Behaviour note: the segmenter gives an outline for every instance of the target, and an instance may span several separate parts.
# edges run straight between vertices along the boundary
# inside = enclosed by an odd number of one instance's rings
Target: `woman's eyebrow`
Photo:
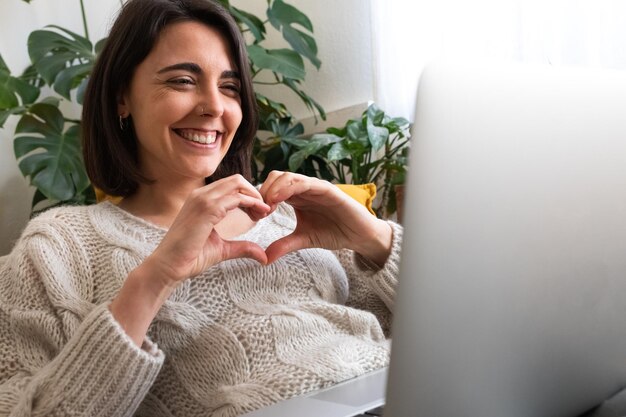
[[[160,74],[171,71],[180,70],[184,70],[199,75],[203,73],[203,72],[199,65],[191,62],[183,62],[167,66],[157,71],[158,74]],[[221,73],[220,78],[224,79],[227,78],[231,78],[240,79],[240,72],[233,70],[226,70]]]
[[[203,72],[199,65],[191,62],[182,62],[184,63],[179,63],[168,66],[158,70],[157,74],[160,74],[171,71],[178,70],[183,70],[188,71],[195,74],[200,74]]]
[[[238,71],[230,70],[225,70],[227,71],[223,71],[220,77],[221,78],[223,79],[228,78],[240,79],[240,74]]]

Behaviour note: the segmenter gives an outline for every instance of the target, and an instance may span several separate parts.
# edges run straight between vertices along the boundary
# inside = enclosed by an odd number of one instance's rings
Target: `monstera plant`
[[[387,217],[397,211],[396,186],[404,184],[407,171],[410,133],[410,122],[402,117],[391,117],[372,102],[359,118],[348,120],[343,127],[329,127],[325,133],[321,133],[305,138],[294,134],[296,129],[285,126],[281,142],[293,148],[284,162],[286,170],[326,179],[332,182],[361,184],[372,183],[376,185],[379,196],[374,209],[379,217]]]
[[[66,109],[79,107],[82,103],[85,87],[94,63],[104,39],[94,43],[90,40],[83,0],[79,0],[83,20],[84,36],[53,24],[29,34],[27,44],[31,65],[19,75],[14,75],[0,55],[0,129],[4,126],[9,117],[19,117],[14,134],[14,153],[22,173],[36,189],[32,204],[33,208],[40,203],[46,206],[68,203],[87,204],[95,201],[95,196],[83,165],[80,147],[80,119],[68,116]],[[262,19],[230,4],[229,0],[219,0],[234,16],[247,40],[251,68],[256,84],[282,85],[299,97],[315,116],[325,117],[324,109],[300,87],[306,75],[305,59],[318,69],[321,65],[310,19],[303,12],[281,0],[267,0],[266,16]],[[261,113],[260,130],[268,132],[263,135],[275,142],[301,128],[294,120],[292,114],[282,102],[257,92],[257,103]],[[265,46],[268,29],[278,31],[290,47],[270,48]],[[258,180],[263,171],[257,167],[262,165],[266,159],[264,146],[256,145],[256,162],[253,168]]]

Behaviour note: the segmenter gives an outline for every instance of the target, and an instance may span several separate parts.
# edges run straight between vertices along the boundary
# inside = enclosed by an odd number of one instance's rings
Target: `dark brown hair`
[[[183,21],[196,21],[218,30],[228,41],[233,59],[241,78],[241,104],[243,117],[229,150],[215,172],[207,181],[214,180],[238,173],[249,179],[251,175],[251,157],[253,142],[258,125],[258,116],[245,43],[236,23],[227,10],[212,0],[130,0],[124,5],[112,27],[108,38],[94,65],[86,90],[82,116],[82,146],[87,172],[93,184],[108,194],[118,196],[130,196],[136,191],[140,183],[150,183],[150,179],[144,177],[138,168],[137,142],[131,117],[126,118],[124,129],[120,128],[117,110],[118,98],[128,88],[136,68],[149,54],[163,29],[170,24]]]

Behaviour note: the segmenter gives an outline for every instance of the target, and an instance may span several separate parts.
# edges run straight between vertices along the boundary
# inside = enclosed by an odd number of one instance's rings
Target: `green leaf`
[[[94,50],[96,54],[100,54],[107,40],[107,37],[105,37],[97,42],[95,45]]]
[[[285,26],[289,26],[293,24],[298,24],[313,33],[313,26],[309,18],[299,10],[292,6],[283,2],[282,0],[275,0],[271,7],[267,12],[268,17],[272,25],[278,30]]]
[[[308,34],[297,29],[292,25],[299,25],[313,34],[313,26],[309,18],[299,10],[292,6],[283,2],[282,0],[276,0],[267,11],[267,15],[271,24],[278,30],[282,32],[283,37],[296,52],[310,60],[315,67],[319,69],[321,65],[321,61],[317,57],[318,49],[314,38]]]
[[[283,136],[285,137],[281,137],[281,141],[288,143],[297,147],[298,148],[302,148],[306,147],[309,143],[309,139],[296,138],[298,137]]]
[[[93,64],[89,63],[87,64],[81,64],[67,68],[58,73],[54,82],[54,90],[67,99],[71,101],[70,92],[71,90],[79,86],[83,80],[85,80],[92,70]]]
[[[315,138],[315,134],[311,139],[307,141],[307,144],[298,151],[291,155],[289,159],[289,170],[293,172],[297,172],[306,159],[317,152],[326,145],[330,143],[329,138]]]
[[[303,102],[313,113],[315,116],[315,110],[323,120],[326,120],[326,114],[322,106],[318,103],[312,98],[298,87],[298,82],[299,81],[287,78],[283,78],[283,83],[298,95]],[[315,117],[316,122],[318,117]]]
[[[31,33],[28,39],[28,46],[29,54],[34,66],[44,79],[48,85],[52,85],[55,81],[60,72],[70,67],[91,64],[95,61],[95,56],[91,42],[87,39],[69,30],[56,26],[51,25],[46,29],[38,30]],[[58,87],[63,92],[65,87],[62,85]],[[77,82],[73,83],[75,87],[79,85],[80,80]]]
[[[21,105],[29,104],[36,100],[40,93],[39,88],[30,84],[22,79],[12,76],[6,64],[0,55],[0,110],[7,110]]]
[[[62,51],[49,55],[43,57],[34,63],[35,67],[48,86],[53,84],[58,74],[68,66],[68,62],[73,62],[75,59],[75,54],[68,51]]]
[[[354,141],[358,141],[364,144],[369,144],[369,139],[367,134],[367,130],[363,126],[363,125],[360,121],[352,120],[347,123],[346,128],[347,129],[346,133],[348,138]]]
[[[7,120],[11,115],[22,114],[26,109],[27,108],[23,106],[19,106],[6,110],[0,110],[0,128],[3,128]]]
[[[269,121],[273,118],[289,117],[291,115],[284,104],[276,102],[257,92],[255,92],[256,100],[259,111],[260,119],[259,130],[271,130],[269,126]]]
[[[289,169],[289,171],[293,172],[297,172],[300,167],[303,164],[304,160],[310,155],[303,149],[296,152],[290,156],[288,165]]]
[[[258,17],[235,7],[231,6],[229,10],[236,20],[241,23],[248,27],[255,39],[255,44],[265,39],[265,34],[266,32],[264,24]]]
[[[330,161],[336,161],[351,157],[351,151],[345,147],[343,142],[338,142],[333,145],[329,150],[327,156]]]
[[[387,128],[383,127],[375,126],[372,121],[369,117],[367,120],[367,130],[369,141],[374,151],[377,151],[383,147],[387,141],[389,137],[389,132]]]
[[[283,27],[283,37],[296,52],[305,57],[318,69],[321,67],[321,62],[317,56],[318,51],[317,46],[313,37],[289,26]]]
[[[267,69],[293,79],[303,80],[305,76],[305,71],[304,64],[301,57],[294,51],[287,49],[281,49],[267,50],[257,45],[249,45],[248,50],[249,56],[253,64],[257,67],[263,69]]]
[[[34,66],[32,64],[27,67],[19,78],[25,82],[35,87],[40,88],[44,86],[45,82]]]
[[[82,105],[84,101],[84,97],[86,88],[89,80],[89,77],[84,77],[86,78],[83,78],[77,89],[76,94],[76,99],[78,103]]]
[[[367,120],[368,119],[370,119],[374,125],[379,126],[382,124],[385,117],[385,113],[381,110],[374,104],[372,104],[367,108],[366,113]]]
[[[87,189],[90,183],[85,171],[81,156],[79,136],[80,126],[75,124],[63,132],[64,122],[63,115],[55,105],[41,102],[31,106],[28,113],[23,116],[18,123],[16,129],[17,136],[14,141],[14,151],[23,175],[30,177],[31,183],[37,187],[47,199],[62,201],[69,201]]]
[[[45,28],[52,28],[57,30],[44,29],[35,31],[31,33],[28,39],[28,45],[29,53],[32,61],[36,61],[52,51],[58,48],[75,52],[78,56],[85,57],[89,57],[93,58],[93,47],[91,42],[86,38],[76,33],[62,27],[55,25],[49,25]]]
[[[343,140],[343,138],[333,134],[325,133],[319,133],[311,136],[310,141],[319,144],[321,148],[322,147],[325,146],[339,142]]]

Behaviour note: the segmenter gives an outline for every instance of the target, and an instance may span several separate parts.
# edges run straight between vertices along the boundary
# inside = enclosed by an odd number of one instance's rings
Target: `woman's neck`
[[[123,199],[119,204],[121,208],[138,217],[162,227],[169,228],[178,214],[188,196],[193,190],[202,186],[202,184],[182,186],[179,184],[175,187],[169,187],[164,184],[155,183],[153,184],[142,184],[134,194]]]
[[[140,186],[137,192],[131,196],[125,198],[119,203],[119,207],[130,213],[151,223],[167,229],[171,226],[190,193],[204,184],[184,187],[179,184],[175,187],[167,187],[159,186],[155,183]],[[241,235],[251,229],[256,224],[242,209],[233,209],[214,227],[223,238],[228,239]]]

